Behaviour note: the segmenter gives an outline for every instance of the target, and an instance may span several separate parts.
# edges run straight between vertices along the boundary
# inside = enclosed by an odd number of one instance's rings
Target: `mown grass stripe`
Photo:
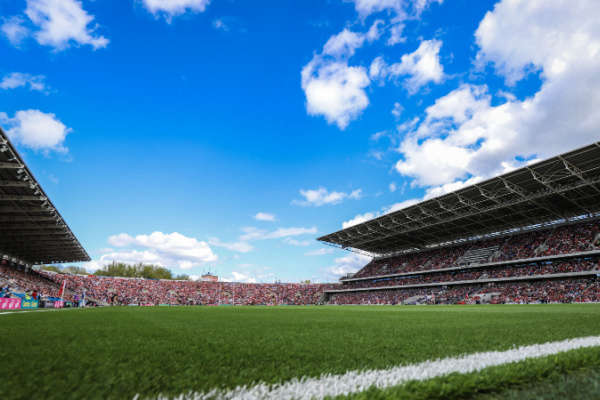
[[[297,378],[279,384],[271,385],[262,383],[254,386],[241,386],[231,390],[222,390],[216,389],[208,392],[183,394],[174,398],[182,400],[234,400],[269,399],[296,400],[321,399],[328,397],[343,396],[362,392],[371,388],[383,389],[396,386],[412,381],[423,381],[455,373],[465,374],[479,371],[486,368],[547,356],[582,348],[600,346],[600,336],[593,336],[518,347],[505,351],[494,351],[477,353],[438,360],[380,370],[351,371],[338,375],[324,374],[317,378]],[[173,398],[158,396],[159,399]]]

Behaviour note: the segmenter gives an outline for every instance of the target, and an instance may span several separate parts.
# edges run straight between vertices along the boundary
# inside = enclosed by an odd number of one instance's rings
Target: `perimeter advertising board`
[[[7,310],[20,309],[21,307],[21,299],[19,298],[0,298],[0,310]]]

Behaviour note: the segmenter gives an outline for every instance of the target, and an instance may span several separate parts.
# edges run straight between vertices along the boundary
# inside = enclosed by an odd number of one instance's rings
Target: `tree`
[[[170,270],[164,267],[149,264],[145,265],[141,263],[131,265],[129,264],[113,262],[96,271],[94,274],[100,276],[123,277],[154,279],[183,279],[188,280],[190,276],[184,275],[174,276]]]
[[[62,272],[63,271],[65,273],[77,274],[82,275],[86,275],[89,273],[88,272],[85,268],[76,266],[70,266],[63,268]]]

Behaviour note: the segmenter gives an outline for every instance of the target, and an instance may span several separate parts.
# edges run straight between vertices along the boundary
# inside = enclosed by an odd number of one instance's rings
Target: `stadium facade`
[[[340,279],[342,287],[326,291],[327,301],[334,303],[451,303],[475,300],[489,302],[529,302],[600,301],[600,289],[596,280],[599,273],[600,236],[600,141],[590,145],[414,205],[321,237],[320,241],[340,248],[367,253],[375,258],[356,274]]]

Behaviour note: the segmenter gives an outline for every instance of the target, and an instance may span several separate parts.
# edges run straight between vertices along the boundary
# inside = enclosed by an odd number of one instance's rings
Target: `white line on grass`
[[[382,389],[400,385],[409,381],[422,381],[454,373],[467,373],[476,372],[488,367],[521,361],[528,359],[552,355],[571,350],[588,347],[600,346],[600,336],[593,336],[519,347],[504,351],[492,351],[472,354],[381,370],[349,371],[340,375],[325,374],[315,378],[295,378],[289,381],[278,384],[271,385],[263,383],[252,386],[241,386],[231,390],[222,390],[216,389],[202,393],[189,393],[180,395],[175,399],[206,400],[210,399],[229,400],[279,399],[286,400],[297,399],[301,400],[316,399],[321,399],[327,396],[347,395],[364,391],[373,386]],[[168,397],[158,396],[160,400]]]
[[[64,311],[68,309],[39,309],[37,310],[33,309],[31,310],[12,311],[4,312],[0,312],[0,315],[13,314],[28,314],[36,312],[40,312],[57,311]]]

